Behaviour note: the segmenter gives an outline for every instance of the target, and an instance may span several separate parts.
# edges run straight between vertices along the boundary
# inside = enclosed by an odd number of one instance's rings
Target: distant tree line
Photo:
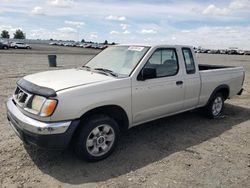
[[[26,39],[25,33],[20,29],[17,29],[13,34],[13,38],[16,39]],[[1,38],[5,39],[9,39],[10,37],[9,31],[5,30],[2,30],[1,34]],[[109,45],[108,44],[114,45],[115,44],[114,42],[110,43],[106,40],[102,43],[105,45]],[[80,41],[83,43],[95,43],[91,41],[86,41],[83,39]],[[53,39],[50,39],[50,41],[53,41]]]
[[[26,38],[25,34],[22,30],[18,29],[17,29],[13,35],[13,38],[16,39],[25,39]],[[10,37],[9,31],[5,30],[4,29],[1,33],[1,38],[7,39],[11,38]]]
[[[102,43],[105,45],[112,44],[110,45],[115,45],[115,42],[110,43],[106,40]],[[85,39],[82,39],[81,42],[84,43],[95,43],[91,41],[85,41]]]

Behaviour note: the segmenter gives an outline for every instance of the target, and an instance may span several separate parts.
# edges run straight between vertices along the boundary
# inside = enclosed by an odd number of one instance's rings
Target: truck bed
[[[226,85],[229,87],[229,98],[235,95],[241,90],[243,81],[244,79],[244,71],[243,67],[230,66],[216,65],[198,64],[201,81],[200,101],[200,105],[201,104],[205,105],[212,92],[214,91],[217,86]]]

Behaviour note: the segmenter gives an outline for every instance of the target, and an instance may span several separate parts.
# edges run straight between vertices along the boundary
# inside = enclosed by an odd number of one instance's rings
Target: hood
[[[36,85],[43,87],[50,88],[56,91],[78,86],[83,85],[95,83],[109,80],[116,79],[115,78],[98,73],[88,71],[80,69],[64,69],[66,70],[61,70],[49,71],[38,73],[30,75],[24,77],[24,79]]]

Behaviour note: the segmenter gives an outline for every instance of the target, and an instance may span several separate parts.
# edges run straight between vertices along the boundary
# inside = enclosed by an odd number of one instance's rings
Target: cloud
[[[72,1],[66,0],[44,0],[46,1],[18,0],[0,0],[1,4],[0,9],[5,14],[0,14],[0,25],[4,25],[8,31],[14,30],[19,27],[22,27],[28,38],[36,36],[37,38],[46,39],[50,36],[59,39],[72,39],[77,40],[83,38],[89,40],[92,31],[98,31],[98,40],[103,41],[106,39],[116,42],[133,42],[139,43],[150,37],[152,42],[157,41],[171,42],[180,44],[201,45],[205,47],[210,46],[217,48],[233,46],[246,47],[250,48],[249,22],[250,8],[250,0],[220,0],[222,1],[210,0],[205,2],[194,0],[183,1],[180,7],[180,1],[161,1],[161,3],[154,3],[147,1],[130,1],[126,2],[110,0],[106,1],[100,1],[94,0],[89,2],[77,0]],[[47,16],[35,18],[31,16],[32,9],[34,13],[45,12]],[[79,27],[84,27],[84,32],[77,32]],[[38,28],[43,25],[45,30]],[[116,33],[109,34],[113,29]],[[37,6],[44,10],[35,9]],[[86,24],[86,28],[82,23],[82,22]],[[219,28],[216,26],[224,26]]]
[[[77,27],[78,28],[79,28],[85,25],[85,23],[84,22],[74,21],[70,21],[66,20],[65,23],[65,24]]]
[[[204,9],[202,13],[206,15],[228,15],[231,11],[230,9],[226,8],[219,8],[212,4],[213,5],[210,5]]]
[[[110,16],[106,16],[105,19],[107,20],[120,21],[125,21],[126,19],[126,17],[124,16],[118,16],[108,15]]]
[[[45,15],[44,10],[42,7],[37,6],[33,8],[31,12],[32,14],[39,15]]]
[[[116,34],[120,34],[118,33],[120,32],[116,31],[112,30],[114,31],[110,31],[110,34],[113,34],[111,35]]]
[[[145,34],[155,34],[158,32],[154,29],[142,29],[140,32],[140,33]]]
[[[129,27],[131,26],[127,24],[122,24],[124,23],[120,24],[120,25],[122,29],[123,30],[127,30],[128,26]]]
[[[55,6],[59,8],[69,8],[73,6],[74,5],[74,1],[72,0],[50,0],[48,1],[49,5]]]
[[[249,44],[248,44],[250,41],[250,37],[248,33],[250,33],[250,26],[246,27],[240,26],[210,27],[206,26],[202,26],[197,28],[189,29],[189,32],[184,32],[183,34],[183,30],[176,30],[173,34],[169,36],[163,38],[167,41],[173,40],[175,44],[188,45],[202,46],[202,47],[215,49],[224,48],[226,49],[230,47],[237,47],[245,49],[250,48]]]
[[[131,32],[127,30],[126,30],[122,33],[125,34],[130,34]]]
[[[37,39],[46,38],[44,39],[49,39],[51,38],[55,40],[69,40],[76,39],[77,37],[77,33],[73,30],[69,28],[59,28],[55,30],[51,30],[44,28],[40,28],[38,29],[34,29],[29,32],[29,38]]]
[[[208,5],[202,12],[205,15],[211,15],[226,16],[231,14],[235,11],[237,11],[250,8],[250,1],[248,0],[234,0],[227,6],[222,8],[218,7],[213,4]]]
[[[98,37],[99,36],[95,33],[91,33],[93,34],[90,34],[90,39],[97,39]]]
[[[234,10],[249,9],[250,7],[250,1],[248,0],[236,0],[232,1],[229,5],[229,9]]]
[[[56,29],[61,32],[70,33],[71,32],[75,33],[78,31],[76,29],[69,27],[64,27]]]
[[[144,41],[147,42],[151,42],[152,40],[152,38],[148,37],[149,38],[145,38]]]

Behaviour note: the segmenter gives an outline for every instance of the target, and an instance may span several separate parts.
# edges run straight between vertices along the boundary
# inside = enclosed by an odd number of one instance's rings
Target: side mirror
[[[143,68],[140,73],[138,77],[138,80],[143,81],[147,79],[151,79],[156,78],[156,69],[154,68]]]

